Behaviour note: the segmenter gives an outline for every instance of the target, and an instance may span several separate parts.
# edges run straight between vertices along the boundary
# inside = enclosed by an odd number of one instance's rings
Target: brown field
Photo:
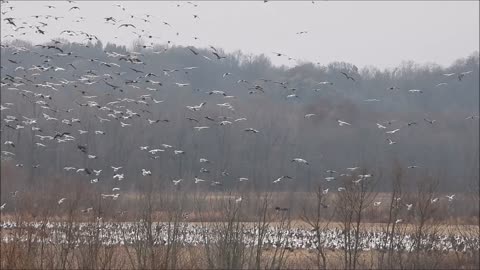
[[[479,269],[478,250],[431,251],[419,246],[408,252],[388,247],[384,253],[377,250],[365,250],[355,247],[346,250],[321,247],[317,249],[290,249],[283,246],[272,246],[248,247],[241,243],[242,227],[259,228],[303,229],[315,232],[329,229],[385,232],[389,235],[409,235],[419,241],[425,240],[426,234],[463,236],[469,238],[479,238],[478,196],[470,193],[457,193],[454,200],[449,202],[445,196],[450,194],[425,190],[397,195],[402,198],[399,204],[391,204],[393,193],[357,190],[355,186],[346,193],[332,191],[322,195],[319,191],[305,192],[278,192],[244,191],[225,192],[200,190],[190,191],[172,188],[154,189],[150,192],[123,191],[117,200],[102,199],[99,191],[88,184],[75,186],[63,185],[46,187],[40,192],[34,189],[23,189],[15,198],[2,190],[2,197],[8,206],[0,214],[0,222],[12,221],[20,223],[34,221],[38,224],[62,221],[66,227],[66,239],[75,239],[75,232],[67,229],[80,221],[95,224],[100,219],[117,225],[126,222],[133,222],[137,228],[151,228],[154,222],[165,222],[172,227],[172,238],[179,223],[188,223],[218,229],[222,232],[222,242],[191,246],[175,245],[154,245],[151,231],[139,231],[137,240],[130,244],[108,246],[95,237],[95,225],[92,232],[94,236],[87,244],[57,243],[39,243],[51,232],[46,229],[1,229],[1,237],[12,236],[15,241],[0,244],[1,257],[0,262],[1,269],[236,269],[451,269]],[[353,246],[358,237],[351,232],[348,241]],[[411,211],[406,209],[406,203],[415,204]],[[63,204],[57,204],[60,197],[68,198]],[[90,207],[94,210],[85,213],[81,211]],[[431,204],[431,198],[440,198],[437,202]],[[403,220],[394,226],[396,218]],[[374,206],[373,202],[381,202],[379,206]],[[287,211],[276,211],[280,207]],[[28,240],[19,241],[21,236]],[[241,197],[241,202],[235,202]]]
[[[172,265],[172,255],[167,254],[167,248],[163,247],[155,248],[152,252],[156,255],[154,260],[138,257],[134,248],[117,246],[105,248],[98,248],[96,254],[91,254],[91,247],[79,247],[67,254],[65,259],[53,246],[44,247],[43,254],[28,255],[28,250],[14,249],[13,245],[1,244],[0,251],[7,256],[2,256],[1,263],[2,269],[30,269],[40,267],[44,269],[150,269],[166,268],[187,269],[211,269],[212,265],[206,258],[206,250],[202,247],[179,247],[175,254],[176,258]],[[418,265],[416,269],[476,269],[474,262],[473,254],[459,254],[450,252],[441,254],[422,254],[422,263]],[[300,250],[284,251],[281,269],[318,269],[316,262],[316,255],[314,251]],[[381,253],[376,251],[362,251],[359,255],[357,269],[378,269]],[[335,251],[327,250],[324,255],[328,258],[327,269],[340,269],[344,267],[343,260],[343,251]],[[265,249],[260,264],[260,269],[272,269],[281,251],[273,249]],[[390,269],[411,269],[412,263],[409,259],[409,254],[405,253],[394,259],[403,262],[395,265],[391,265]],[[255,263],[244,257],[241,263],[243,268],[250,269],[255,268]],[[213,266],[222,269],[228,268],[227,264],[221,265],[214,261]],[[246,249],[247,254],[255,251]]]

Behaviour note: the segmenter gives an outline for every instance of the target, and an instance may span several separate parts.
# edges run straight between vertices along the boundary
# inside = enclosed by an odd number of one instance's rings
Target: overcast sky
[[[241,50],[245,53],[259,54],[263,53],[271,57],[275,64],[295,64],[284,57],[277,57],[271,52],[280,52],[297,59],[325,64],[334,61],[346,61],[361,67],[371,64],[380,68],[395,67],[404,60],[412,60],[420,63],[433,62],[443,65],[449,65],[456,59],[466,56],[479,49],[479,1],[424,1],[398,1],[340,2],[332,0],[310,2],[264,1],[197,1],[195,6],[186,2],[164,2],[142,1],[118,2],[52,2],[38,1],[12,2],[2,5],[2,12],[7,10],[7,6],[15,7],[1,18],[15,17],[20,22],[25,20],[34,25],[39,25],[38,21],[47,22],[45,36],[29,31],[23,38],[32,40],[36,43],[59,37],[60,32],[65,29],[80,30],[96,35],[105,43],[109,41],[129,46],[136,37],[131,28],[117,28],[122,23],[132,23],[137,26],[137,33],[142,29],[154,36],[153,41],[160,43],[170,40],[176,44],[205,47],[209,45],[222,48],[227,52]],[[14,33],[11,26],[1,21],[2,41],[7,40],[6,35]],[[35,19],[30,16],[46,14],[65,17],[56,21],[52,19]],[[147,13],[156,17],[146,23],[136,18],[129,18],[130,13],[143,19]],[[111,16],[120,21],[117,25],[106,24],[104,18]],[[62,35],[69,40],[82,41],[83,38],[72,38]],[[113,5],[117,3],[123,5],[127,11]],[[79,6],[80,10],[67,11],[74,6]],[[84,16],[83,22],[73,22]],[[57,8],[49,9],[46,5],[53,5]],[[194,19],[193,14],[199,15],[199,19]],[[172,26],[163,25],[164,20]],[[306,34],[295,34],[307,30]]]

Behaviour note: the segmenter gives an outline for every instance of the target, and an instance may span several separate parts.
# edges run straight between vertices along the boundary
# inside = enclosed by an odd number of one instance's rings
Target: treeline
[[[42,132],[26,129],[11,129],[2,124],[2,149],[16,153],[10,164],[16,178],[23,174],[28,184],[55,179],[77,178],[84,182],[93,177],[79,173],[64,171],[63,167],[102,169],[98,184],[111,186],[113,172],[109,166],[121,166],[126,179],[119,185],[141,188],[142,168],[152,171],[152,177],[170,186],[173,179],[183,178],[186,186],[200,188],[192,183],[194,177],[221,182],[221,186],[206,185],[202,188],[223,190],[242,185],[246,188],[303,190],[331,175],[325,170],[335,170],[337,179],[349,167],[359,166],[364,170],[385,178],[393,163],[419,167],[408,171],[407,177],[416,178],[428,175],[438,177],[444,190],[463,191],[478,183],[478,118],[469,116],[478,116],[479,84],[479,57],[477,52],[444,68],[435,64],[423,65],[407,62],[394,69],[358,68],[351,63],[336,62],[325,65],[302,63],[292,68],[273,66],[268,55],[225,54],[219,47],[215,49],[217,54],[226,57],[218,60],[211,49],[160,45],[145,49],[141,42],[136,43],[133,50],[111,44],[75,44],[61,39],[56,49],[41,48],[20,40],[3,45],[1,52],[2,103],[14,103],[13,107],[2,111],[2,120],[10,114],[18,119],[15,123],[21,124],[22,117],[35,118]],[[57,132],[70,132],[76,139],[72,142],[41,141],[35,135],[53,135]],[[172,145],[174,149],[186,151],[184,155],[175,155],[171,148],[154,156],[139,149],[140,145],[159,149],[162,144]],[[126,109],[138,113],[129,119],[113,119],[102,107],[123,112],[117,115],[125,116]],[[288,175],[295,179],[279,185],[271,185],[281,175]],[[76,148],[87,144],[89,153],[99,158],[91,159]],[[297,157],[306,159],[310,165],[304,166],[290,162]],[[93,96],[98,106],[79,106],[89,100],[86,96]],[[207,102],[200,111],[192,112],[185,107],[196,105]],[[61,120],[79,118],[79,123],[64,124]],[[14,141],[15,149],[3,145],[4,141]],[[383,191],[390,188],[380,180],[378,188]],[[337,119],[348,122],[352,126],[338,126]],[[124,98],[133,100],[112,105],[106,105]],[[37,84],[55,83],[55,90]],[[195,131],[194,126],[209,126],[207,130]],[[384,132],[400,128],[396,134],[390,136]],[[209,94],[212,90],[224,91],[225,95]],[[43,112],[59,120],[45,120]],[[339,185],[333,181],[326,184],[336,189]],[[207,158],[211,163],[199,163],[199,158]],[[231,125],[219,125],[222,120],[231,121]],[[244,131],[248,128],[259,130],[254,134]],[[97,130],[105,131],[105,136],[93,134]],[[239,177],[249,178],[245,183],[239,183]],[[41,108],[40,99],[51,109]],[[86,130],[89,134],[79,135],[77,130]],[[410,89],[420,89],[422,93],[411,93]],[[459,73],[472,71],[460,79]],[[47,147],[37,147],[36,142],[44,143]],[[147,119],[160,121],[151,125]],[[120,121],[131,125],[122,128]],[[390,146],[387,137],[396,142]],[[227,102],[231,107],[218,106]],[[111,121],[100,121],[98,117],[105,118]],[[347,79],[343,72],[355,79]],[[43,93],[43,98],[32,93]],[[240,117],[248,120],[235,122]],[[316,114],[307,119],[306,114]],[[387,128],[379,129],[377,123]],[[201,172],[202,167],[210,172]]]

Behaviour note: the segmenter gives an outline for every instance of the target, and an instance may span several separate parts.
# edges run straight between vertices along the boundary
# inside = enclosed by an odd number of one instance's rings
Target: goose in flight
[[[126,28],[131,27],[136,28],[133,24],[127,23],[129,24],[122,24],[117,28],[126,27]]]
[[[434,87],[439,87],[442,86],[447,85],[449,84],[443,82],[438,84]]]
[[[67,198],[61,198],[58,202],[57,201],[58,205],[62,204],[66,199]]]
[[[191,121],[195,121],[193,122],[199,123],[199,121],[197,119],[189,117],[187,117],[185,118]]]
[[[316,115],[312,113],[309,114],[307,114],[303,117],[306,118],[310,118]]]
[[[101,194],[102,199],[112,198],[113,200],[117,200],[120,194],[118,193],[116,194]]]
[[[265,92],[262,86],[258,85],[253,86],[255,87],[251,87],[247,89],[252,90],[257,90],[262,92],[265,93]]]
[[[397,143],[393,141],[389,138],[387,138],[387,140],[390,146],[391,145],[395,144]]]
[[[101,124],[102,122],[106,121],[110,122],[111,120],[110,119],[102,118],[96,115],[95,115],[97,119],[99,119]]]
[[[148,151],[149,153],[154,155],[158,152],[163,152],[166,150],[162,149],[152,149]]]
[[[196,129],[198,131],[205,129],[208,129],[210,127],[206,126],[198,126],[193,128]]]
[[[188,47],[188,48],[194,55],[198,55],[200,54],[191,47]]]
[[[259,133],[259,131],[255,129],[251,128],[248,128],[243,131],[255,133]]]
[[[201,104],[194,106],[186,106],[189,110],[193,111],[197,111],[201,109],[206,103],[207,102],[202,102]]]
[[[299,163],[304,164],[309,165],[309,164],[306,160],[299,158],[295,158],[291,160],[291,162],[295,162],[301,164]]]
[[[112,17],[108,17],[104,18],[105,20],[105,22],[107,22],[111,21],[116,22],[116,19]]]
[[[376,123],[378,128],[381,129],[386,129],[386,127],[378,123]]]
[[[229,103],[228,102],[221,104],[217,104],[217,106],[224,107],[231,107],[233,106]]]
[[[347,80],[352,79],[350,80],[355,81],[355,79],[348,74],[344,72],[339,72],[342,74],[346,77]]]
[[[339,125],[339,126],[343,126],[346,125],[351,126],[351,124],[347,122],[337,119],[337,121]]]
[[[174,83],[179,87],[185,87],[191,85],[188,83]]]
[[[436,121],[437,120],[431,120],[427,118],[424,118],[425,121],[433,125]]]
[[[210,163],[210,161],[208,159],[204,158],[200,158],[199,162],[200,160],[200,163]]]
[[[49,135],[44,136],[36,134],[36,135],[34,136],[39,137],[40,140],[42,141],[46,139],[51,140],[55,139],[52,137],[54,136],[47,136]]]
[[[230,125],[233,123],[230,121],[225,120],[223,121],[222,121],[219,123],[221,126]]]
[[[151,124],[160,122],[160,119],[156,120],[147,119],[148,122],[151,126]]]
[[[453,201],[453,200],[455,196],[455,194],[451,194],[453,195],[446,195],[446,197],[447,197],[449,202]]]
[[[323,85],[333,85],[333,82],[325,81],[321,81],[323,82],[319,82],[316,84]]]
[[[142,175],[144,176],[153,174],[151,172],[151,171],[143,169],[142,170]]]
[[[346,191],[346,188],[342,187],[340,187],[337,189],[340,193],[342,191]]]
[[[397,219],[395,222],[395,224],[401,223],[403,220],[401,219]]]
[[[359,184],[361,180],[362,181],[363,180],[362,178],[355,180],[353,180],[351,181],[355,184]]]
[[[413,93],[423,93],[423,91],[418,89],[411,89],[409,90],[408,91],[408,92]]]
[[[117,177],[118,181],[120,181],[124,179],[124,174],[115,174],[113,177],[113,179],[116,179]]]
[[[1,151],[2,154],[6,156],[12,155],[10,156],[15,156],[15,154],[11,152],[7,151]]]
[[[212,54],[216,56],[218,60],[220,60],[226,58],[226,56],[221,56],[216,52],[212,52]]]
[[[5,141],[4,143],[5,145],[9,145],[13,147],[15,147],[15,144],[11,141]]]
[[[412,209],[413,205],[414,204],[406,204],[407,210],[408,211],[410,211]]]
[[[278,178],[274,181],[272,182],[275,183],[279,183],[281,180],[286,179],[293,179],[292,177],[285,175],[283,176],[282,176]]]
[[[195,181],[195,184],[197,184],[201,182],[203,182],[207,181],[196,177],[194,177]]]
[[[240,177],[239,180],[241,182],[250,180],[249,179],[244,177]]]
[[[387,131],[386,134],[394,134],[400,130],[401,129],[394,129],[396,130]]]
[[[375,201],[373,205],[375,206],[379,206],[381,203],[381,201],[377,201],[376,203]]]
[[[179,179],[177,180],[172,180],[172,181],[175,186],[179,184],[181,184],[179,183],[183,181],[183,179]]]
[[[474,71],[466,71],[468,72],[463,72],[458,75],[458,80],[461,81],[464,77],[466,75],[471,73],[472,72]]]
[[[113,170],[113,172],[116,172],[122,168],[124,167],[117,167],[111,166],[111,167]]]
[[[478,118],[476,119],[480,118],[478,115],[474,115],[470,116],[464,119],[468,120],[471,119],[472,119],[472,120],[476,118]]]

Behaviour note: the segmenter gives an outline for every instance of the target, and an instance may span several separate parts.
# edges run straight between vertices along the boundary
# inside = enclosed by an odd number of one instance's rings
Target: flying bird
[[[343,125],[351,126],[351,124],[347,122],[340,120],[337,119],[337,121],[340,127],[341,126],[345,126]]]
[[[131,27],[136,28],[135,25],[131,24],[122,24],[117,28],[126,27],[126,28]]]
[[[309,165],[309,164],[306,160],[299,158],[295,158],[290,161],[292,162],[296,162],[296,163]]]
[[[401,129],[394,129],[396,130],[387,131],[386,134],[394,134],[400,130]]]
[[[353,81],[355,81],[355,79],[348,74],[344,72],[339,72],[342,74],[346,77],[347,80],[349,80],[349,79]]]

